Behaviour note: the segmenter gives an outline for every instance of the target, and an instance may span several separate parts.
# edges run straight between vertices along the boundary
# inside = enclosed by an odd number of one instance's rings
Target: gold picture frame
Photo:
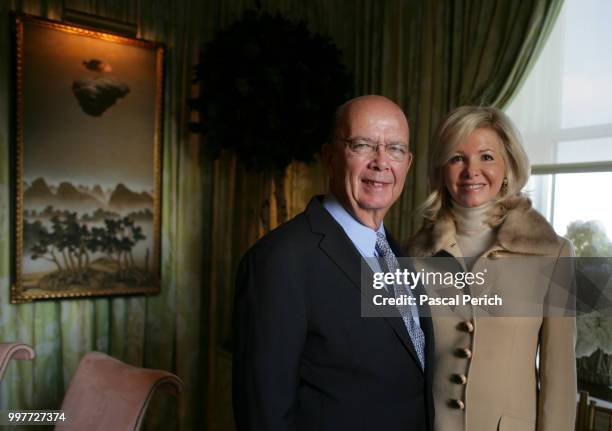
[[[164,45],[24,15],[14,16],[14,71],[15,85],[13,165],[13,272],[11,302],[17,303],[43,299],[69,298],[156,293],[160,291],[161,161]]]

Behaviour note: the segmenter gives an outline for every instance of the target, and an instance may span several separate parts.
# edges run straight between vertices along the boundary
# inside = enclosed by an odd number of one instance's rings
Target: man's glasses
[[[340,139],[340,141],[345,143],[346,145],[354,154],[366,157],[371,156],[378,152],[378,147],[382,146],[389,158],[394,161],[401,162],[405,161],[410,153],[408,144],[398,143],[380,144],[364,139]]]

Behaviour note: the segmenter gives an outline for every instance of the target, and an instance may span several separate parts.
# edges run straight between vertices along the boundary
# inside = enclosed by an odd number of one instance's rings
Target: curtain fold
[[[403,209],[414,211],[427,195],[427,160],[429,144],[436,126],[446,113],[461,105],[490,105],[503,108],[520,87],[550,33],[562,5],[563,0],[526,0],[519,3],[511,0],[494,0],[488,1],[459,0],[455,1],[425,2],[421,23],[422,33],[417,81],[421,85],[411,96],[411,104],[406,108],[410,118],[416,118],[410,131],[416,130],[414,137],[415,164],[410,172],[412,181],[409,196],[405,192],[401,199],[411,199]],[[397,226],[402,234],[415,231],[420,224],[420,217],[411,217],[403,210]]]
[[[503,106],[521,83],[529,66],[533,63],[532,59],[537,56],[548,36],[562,6],[562,1],[554,0],[528,0],[520,2],[520,7],[512,0],[475,1],[471,0],[461,0],[446,4],[435,2],[436,7],[444,8],[450,5],[447,25],[436,29],[439,34],[438,40],[446,41],[447,45],[448,59],[442,59],[450,72],[449,106],[453,107],[465,104],[473,104]]]
[[[165,395],[153,398],[147,417],[147,429],[197,429],[202,420],[198,415],[205,398],[199,385],[201,356],[205,353],[201,346],[202,241],[202,212],[207,194],[202,179],[207,170],[201,164],[199,140],[186,129],[190,114],[186,102],[191,93],[191,68],[196,61],[204,29],[200,26],[205,4],[194,0],[144,0],[136,2],[121,0],[15,0],[0,3],[0,19],[8,24],[10,10],[61,21],[63,7],[137,24],[139,37],[166,43],[163,135],[162,216],[162,287],[160,295],[57,301],[15,305],[9,304],[10,245],[8,241],[9,189],[9,170],[8,158],[11,102],[8,98],[12,63],[10,59],[10,37],[7,31],[0,36],[0,56],[3,60],[0,75],[0,150],[2,154],[0,168],[0,311],[0,340],[21,340],[34,346],[37,353],[36,361],[12,364],[0,388],[0,409],[13,408],[27,409],[58,408],[71,378],[83,355],[90,350],[100,350],[133,365],[170,370],[178,374],[187,384],[177,402]]]

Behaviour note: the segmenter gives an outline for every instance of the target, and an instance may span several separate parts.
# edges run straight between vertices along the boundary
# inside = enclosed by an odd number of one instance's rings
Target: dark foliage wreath
[[[249,169],[272,173],[275,179],[279,209],[279,221],[283,221],[286,214],[282,189],[282,173],[293,160],[310,162],[326,139],[334,109],[349,95],[349,78],[341,61],[341,53],[329,38],[309,32],[305,22],[293,22],[281,16],[251,10],[246,12],[240,20],[218,33],[215,39],[204,47],[196,71],[196,79],[200,84],[200,96],[190,101],[192,108],[198,110],[200,121],[191,125],[193,130],[204,133],[206,146],[216,157],[222,148],[234,151]]]

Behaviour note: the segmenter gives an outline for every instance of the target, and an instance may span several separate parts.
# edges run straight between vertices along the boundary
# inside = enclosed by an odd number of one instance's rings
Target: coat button
[[[454,399],[450,400],[450,406],[455,408],[458,409],[463,410],[465,409],[465,405],[463,401],[458,399]]]
[[[468,359],[472,357],[472,351],[468,348],[459,348],[458,350],[457,348],[456,354],[460,357],[464,358],[468,358]]]
[[[453,382],[458,384],[465,385],[467,382],[467,377],[463,374],[454,374],[452,378],[452,380]]]
[[[463,322],[463,327],[466,332],[471,333],[474,331],[474,324],[470,321],[468,320]]]

